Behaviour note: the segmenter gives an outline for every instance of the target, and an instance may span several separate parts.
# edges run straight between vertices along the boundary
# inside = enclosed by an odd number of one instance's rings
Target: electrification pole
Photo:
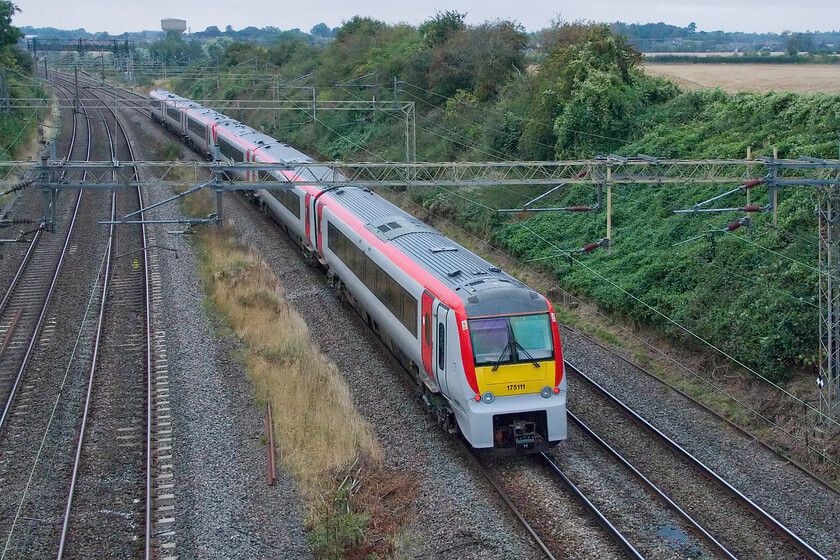
[[[838,167],[835,181],[819,191],[819,250],[820,266],[819,270],[820,326],[820,368],[817,380],[820,402],[820,411],[825,413],[830,418],[840,419],[840,167]]]

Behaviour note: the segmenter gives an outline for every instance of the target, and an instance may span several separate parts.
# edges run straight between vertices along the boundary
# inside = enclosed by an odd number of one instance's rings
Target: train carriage
[[[566,387],[557,318],[548,299],[374,193],[349,183],[325,188],[298,182],[286,189],[254,190],[255,199],[313,259],[321,263],[332,281],[416,379],[424,399],[449,429],[460,431],[471,446],[516,454],[545,449],[566,437]],[[295,180],[312,176],[307,168],[294,168],[294,163],[313,163],[311,158],[289,146],[232,119],[168,92],[157,90],[150,93],[154,115],[204,153],[213,156],[217,144],[220,157],[237,162],[283,163],[291,169],[273,172]],[[246,173],[245,180],[256,180],[251,171]]]

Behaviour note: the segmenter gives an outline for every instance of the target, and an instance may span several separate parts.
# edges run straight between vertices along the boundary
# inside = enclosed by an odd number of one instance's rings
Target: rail
[[[700,471],[706,477],[711,480],[742,504],[759,519],[785,540],[791,543],[803,557],[824,560],[824,556],[814,549],[806,542],[749,498],[730,484],[709,467],[634,411],[628,406],[568,361],[564,361],[565,367],[574,373],[610,401],[623,412],[684,459],[689,464]]]

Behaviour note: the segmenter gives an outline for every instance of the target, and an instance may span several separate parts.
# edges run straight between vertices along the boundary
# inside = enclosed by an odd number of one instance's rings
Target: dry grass
[[[274,434],[281,465],[295,478],[308,509],[307,528],[315,556],[321,558],[355,558],[386,557],[394,552],[417,494],[416,476],[382,466],[383,453],[368,424],[354,407],[349,388],[335,365],[325,357],[313,343],[306,323],[287,303],[282,286],[257,253],[239,243],[232,226],[205,228],[198,237],[205,288],[214,308],[241,341],[243,359],[259,403],[272,405]],[[200,192],[188,203],[194,213],[204,214],[212,201],[211,193]]]
[[[286,303],[283,290],[268,267],[255,254],[236,243],[234,232],[213,227],[202,235],[206,249],[205,263],[210,299],[245,346],[245,361],[258,402],[272,402],[274,427],[281,462],[307,490],[319,492],[330,485],[333,473],[346,468],[359,457],[365,457],[377,464],[383,455],[369,427],[353,406],[349,388],[335,366],[312,343],[307,325]]]
[[[802,93],[817,92],[840,93],[840,65],[796,64],[668,64],[646,63],[644,67],[646,74],[653,76],[662,76],[690,90],[719,88],[730,93],[742,91],[758,92],[777,91],[788,91]]]

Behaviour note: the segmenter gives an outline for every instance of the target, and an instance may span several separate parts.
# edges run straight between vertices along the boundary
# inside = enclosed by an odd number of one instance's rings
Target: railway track
[[[119,227],[114,258],[111,304],[111,325],[106,325],[106,331],[120,334],[112,334],[100,368],[103,373],[99,382],[105,395],[122,394],[145,396],[145,400],[136,398],[134,407],[125,407],[121,401],[114,414],[114,401],[100,406],[109,416],[109,422],[101,422],[105,429],[115,431],[119,445],[133,448],[135,452],[145,451],[144,458],[137,457],[132,473],[145,481],[135,488],[132,503],[143,505],[145,536],[142,546],[144,557],[173,558],[175,553],[175,498],[172,456],[172,423],[169,411],[168,365],[165,330],[153,329],[154,308],[161,306],[161,283],[154,232],[141,225]],[[85,486],[91,495],[81,513],[111,508],[127,493],[124,484],[114,485],[103,494],[114,497],[112,503],[104,503],[98,481],[101,477],[94,474]],[[119,88],[114,88],[90,76],[83,75],[79,83],[106,105],[110,105],[109,97],[144,97]],[[119,157],[123,160],[136,160],[128,125],[112,106],[110,110],[128,152]],[[134,195],[124,195],[116,216],[134,213],[145,207],[143,192],[138,188]],[[121,468],[126,472],[130,469],[124,456],[113,457],[105,447],[99,460],[108,472]],[[124,524],[116,529],[127,535],[137,536]],[[101,528],[94,524],[87,532],[95,535]],[[102,554],[102,546],[90,549],[92,554]],[[144,465],[144,472],[139,471],[139,464]],[[138,109],[141,114],[148,117],[148,113]],[[142,212],[134,219],[144,218]]]
[[[125,555],[150,557],[150,526],[146,514],[149,498],[149,431],[151,407],[151,353],[148,268],[145,247],[145,235],[135,227],[117,236],[116,226],[110,225],[95,340],[86,395],[59,545],[58,557],[94,557],[128,548]],[[138,190],[134,199],[116,192],[112,194],[111,219],[140,209],[142,201]],[[134,158],[126,132],[116,113],[112,112],[126,152],[119,154],[114,140],[110,143],[112,159]],[[137,528],[143,525],[145,538],[139,540]],[[118,131],[108,131],[112,138]]]
[[[565,515],[554,512],[561,495],[551,490],[553,483],[573,497],[583,508],[575,515],[600,528],[599,538],[612,544],[611,555],[628,558],[667,558],[674,554],[728,559],[743,558],[802,558],[825,559],[823,555],[665,435],[584,376],[573,364],[566,363],[567,372],[576,377],[577,385],[589,384],[591,390],[602,392],[602,401],[586,398],[601,415],[611,406],[618,407],[639,432],[616,434],[617,419],[613,418],[608,427],[599,424],[600,436],[570,410],[570,436],[579,441],[592,440],[585,445],[602,451],[588,456],[584,468],[590,476],[567,473],[560,463],[567,459],[564,446],[532,457],[538,462],[522,467],[489,459],[461,445],[546,558],[574,556],[578,549],[570,553],[567,545],[552,538],[551,517]],[[622,453],[617,449],[625,446],[642,449],[639,453]],[[540,465],[551,476],[543,478],[533,472]],[[628,499],[628,489],[636,481],[635,499]],[[535,477],[536,481],[523,486],[523,479]],[[607,442],[617,437],[621,440],[613,445]],[[590,550],[589,554],[600,555],[604,553]],[[582,486],[574,479],[582,477]],[[600,482],[592,485],[592,477]]]
[[[526,531],[535,544],[549,560],[555,560],[555,557],[549,547],[514,503],[514,501],[491,473],[489,469],[484,466],[481,461],[461,437],[457,440],[465,454],[470,458],[472,462],[481,472],[505,503],[509,509]],[[406,375],[410,375],[408,371],[405,371]]]
[[[567,361],[565,370],[581,395],[577,400],[584,415],[594,428],[590,428],[577,416],[570,413],[570,419],[625,467],[633,470],[634,476],[646,485],[649,492],[667,503],[689,527],[690,531],[712,548],[720,558],[825,558],[820,553],[780,522],[679,445],[649,423]],[[595,429],[602,435],[596,436]]]
[[[550,457],[547,453],[543,452],[539,454],[545,463],[563,482],[585,507],[592,516],[610,537],[621,549],[628,558],[632,558],[640,560],[644,558],[634,546],[630,542],[627,538],[614,524],[610,522],[604,514],[571,480],[562,470]]]
[[[133,337],[143,333],[145,355],[126,360],[125,352],[120,352],[118,360],[132,364],[146,364],[145,372],[135,371],[133,380],[145,379],[145,454],[145,488],[144,492],[145,530],[144,556],[175,557],[175,486],[172,457],[172,419],[170,415],[168,363],[165,331],[152,327],[155,307],[160,307],[162,299],[160,275],[156,250],[157,245],[153,231],[142,224],[121,226],[114,270],[115,281],[112,285],[124,296],[130,283],[128,279],[142,270],[144,281],[136,284],[144,288],[142,297],[131,298],[137,307],[142,298],[144,311],[140,313],[138,307],[136,315],[145,317],[145,325],[136,325]],[[125,124],[134,113],[123,113],[118,117],[113,98],[146,101],[145,96],[113,86],[84,73],[79,76],[79,85],[108,108],[129,152],[120,156],[121,160],[135,160],[131,138],[131,127]],[[119,209],[118,216],[133,214],[145,207],[143,192],[137,188],[135,205],[127,205]],[[140,437],[140,427],[133,425],[114,426],[119,433],[118,438],[132,440]],[[149,111],[135,109],[141,116],[150,117]],[[119,325],[115,325],[110,329],[125,329],[125,320]],[[116,307],[132,307],[132,304],[116,302]],[[125,393],[126,388],[119,387],[109,392]],[[142,212],[131,219],[143,219]],[[130,368],[120,367],[122,375]],[[106,371],[114,368],[102,367]]]
[[[96,234],[87,239],[67,233],[64,251],[84,261],[77,266],[94,273],[92,282],[79,277],[64,280],[63,291],[91,290],[82,309],[52,309],[55,338],[41,336],[34,343],[32,374],[22,365],[17,385],[23,390],[10,391],[5,417],[14,418],[14,425],[0,426],[0,480],[5,488],[0,501],[0,558],[24,558],[52,556],[92,557],[152,557],[157,545],[163,558],[175,546],[160,518],[171,504],[168,494],[153,493],[153,479],[166,479],[166,453],[153,453],[167,448],[165,413],[159,411],[166,406],[165,349],[151,329],[150,302],[159,299],[159,279],[154,262],[147,259],[147,246],[155,244],[142,227],[118,233],[112,228],[105,247]],[[133,159],[128,136],[115,112],[112,117],[123,138],[122,147],[118,148],[103,111],[97,120],[85,107],[73,119],[87,124],[88,155],[93,140],[92,127],[101,127],[111,147],[109,156],[97,155],[98,159]],[[137,192],[134,199],[114,193],[110,198],[110,218],[142,208],[142,194]],[[109,218],[92,209],[105,198],[97,192],[90,206],[75,213],[85,217],[85,228],[103,232],[95,221]],[[63,316],[76,313],[67,323],[75,325],[75,336],[67,336]],[[50,362],[52,373],[41,374],[45,362]],[[61,285],[63,275],[56,274],[52,285]],[[23,332],[18,311],[16,332]],[[65,340],[76,340],[70,349]],[[21,280],[14,285],[35,284]],[[100,263],[94,258],[105,251]],[[33,259],[21,266],[31,268]]]
[[[765,440],[748,431],[728,418],[678,387],[624,356],[615,352],[597,340],[564,324],[564,328],[594,346],[601,349],[625,364],[635,372],[639,372],[657,384],[663,385],[684,399],[690,402],[740,434],[749,441],[759,445],[780,460],[787,463],[833,494],[840,495],[840,491],[826,479],[807,466],[795,460],[791,457],[781,453]]]
[[[789,531],[780,528],[776,531],[786,539],[790,540],[790,550],[773,549],[774,555],[777,551],[783,556],[791,555],[793,557],[813,557],[820,558],[819,554],[808,547],[807,543],[801,542],[797,545],[797,540],[802,541]],[[751,544],[742,542],[737,538],[721,539],[735,542],[734,548],[739,548],[747,552],[740,552],[738,557],[746,557],[756,551],[760,551],[761,543],[757,541]],[[723,557],[735,557],[733,553],[728,552],[728,549],[721,545],[718,554]],[[694,530],[701,534],[702,525],[698,524]],[[757,521],[760,516],[758,512],[752,512]],[[662,491],[663,496],[657,499],[663,499],[670,500]],[[708,539],[715,540],[708,532]],[[731,542],[726,544],[731,547]],[[760,525],[766,521],[760,521]],[[748,505],[743,507],[749,509]],[[581,428],[584,426],[580,423]]]
[[[4,405],[0,420],[0,432],[6,423],[13,403],[21,387],[24,372],[47,319],[47,311],[62,264],[67,254],[82,199],[80,190],[72,207],[65,236],[43,235],[43,225],[36,229],[16,273],[0,303],[0,336],[3,340],[0,356],[0,397]],[[81,122],[74,113],[72,133],[66,157],[71,158],[77,146],[77,131]],[[89,159],[91,131],[84,114],[84,134],[86,138],[80,143],[84,149],[84,159]]]
[[[96,211],[102,199],[101,195],[78,192],[68,214],[62,210],[68,207],[67,193],[52,198],[52,204],[57,205],[58,232],[66,226],[66,234],[42,233],[40,243],[34,254],[46,251],[51,245],[60,244],[60,251],[51,252],[62,265],[40,274],[49,279],[49,287],[42,291],[34,290],[37,281],[17,280],[9,301],[14,300],[21,286],[32,292],[31,296],[38,318],[31,329],[16,329],[28,342],[14,382],[8,390],[0,433],[0,477],[5,491],[0,494],[0,558],[29,557],[51,538],[51,524],[45,502],[49,504],[56,480],[50,476],[61,463],[62,438],[65,426],[73,423],[72,407],[58,406],[64,394],[63,404],[73,401],[72,361],[68,356],[84,353],[83,344],[74,346],[73,341],[81,341],[86,330],[82,318],[85,302],[76,291],[75,282],[95,284],[96,240],[81,233],[95,227]],[[94,122],[86,111],[73,114],[73,133],[65,151],[69,158],[95,158],[92,142]],[[24,273],[37,261],[33,258],[23,263]]]

